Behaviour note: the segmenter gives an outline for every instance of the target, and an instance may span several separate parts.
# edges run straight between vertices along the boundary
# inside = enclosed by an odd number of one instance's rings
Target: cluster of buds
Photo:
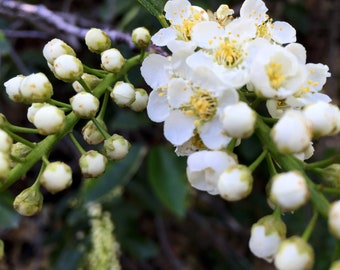
[[[26,76],[20,75],[8,80],[4,84],[7,95],[12,101],[27,104],[27,119],[35,128],[20,127],[10,124],[1,114],[0,131],[0,180],[4,186],[8,186],[21,177],[37,162],[41,159],[43,163],[38,178],[32,186],[22,191],[14,200],[14,208],[22,215],[30,216],[39,212],[42,208],[43,198],[40,187],[53,194],[64,190],[72,184],[72,168],[63,161],[49,161],[48,156],[52,148],[62,137],[69,135],[80,153],[79,166],[84,178],[96,178],[104,173],[109,161],[115,161],[123,159],[128,153],[131,145],[123,136],[116,134],[110,134],[104,121],[105,112],[110,99],[119,107],[129,107],[132,111],[140,112],[146,108],[148,100],[148,94],[143,88],[136,88],[128,81],[123,81],[131,67],[139,64],[143,58],[139,56],[130,59],[125,59],[117,48],[111,48],[111,41],[109,35],[100,29],[92,28],[86,33],[85,42],[90,51],[99,55],[101,62],[101,69],[95,69],[85,66],[77,56],[73,48],[61,40],[56,38],[48,42],[43,49],[43,54],[49,68],[56,79],[71,84],[75,92],[69,99],[67,103],[53,99],[53,87],[47,75],[40,72]],[[151,36],[144,27],[133,30],[132,39],[136,46],[141,49],[141,56],[150,42]],[[82,129],[83,138],[86,143],[92,145],[95,149],[85,151],[81,144],[72,133],[75,125],[80,121],[86,121]],[[39,142],[29,142],[16,133],[37,133],[45,137]],[[22,166],[22,174],[11,175],[11,170]]]
[[[164,6],[165,16],[170,25],[160,30],[150,38],[155,45],[167,48],[171,52],[169,57],[153,54],[145,58],[140,71],[146,82],[152,89],[147,107],[148,116],[153,122],[164,123],[164,136],[175,148],[176,155],[187,156],[187,177],[191,185],[195,188],[213,195],[220,195],[224,200],[233,201],[244,199],[251,193],[253,184],[252,171],[266,158],[271,176],[267,185],[267,197],[268,205],[280,213],[299,209],[311,199],[309,178],[304,172],[303,162],[314,154],[313,140],[325,136],[332,136],[340,133],[340,109],[332,104],[329,96],[320,92],[330,74],[327,66],[322,64],[306,63],[306,49],[296,41],[296,30],[287,22],[273,20],[267,13],[268,9],[262,0],[245,0],[240,9],[240,17],[233,17],[234,11],[226,5],[222,5],[214,12],[193,5],[187,0],[168,0]],[[275,266],[279,269],[310,269],[314,261],[314,253],[306,240],[299,237],[285,238],[286,228],[280,219],[265,218],[253,226],[249,249],[257,256],[270,261],[275,258]],[[264,146],[264,151],[249,167],[239,163],[234,148],[241,144],[243,139],[251,137],[255,133]],[[259,104],[264,101],[269,117],[265,117],[256,111]],[[323,209],[323,214],[327,214],[327,204]]]

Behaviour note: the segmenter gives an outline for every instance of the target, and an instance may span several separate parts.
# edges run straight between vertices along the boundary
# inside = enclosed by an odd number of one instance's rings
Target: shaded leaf
[[[19,223],[20,217],[20,215],[14,210],[12,205],[11,200],[6,194],[1,194],[0,201],[0,227],[1,229],[17,227]]]
[[[139,3],[152,15],[156,17],[158,17],[162,16],[163,10],[166,0],[138,0]]]
[[[147,162],[148,168],[148,177],[151,187],[158,198],[167,209],[178,216],[183,216],[186,210],[187,188],[187,183],[185,175],[185,164],[184,160],[176,156],[173,150],[163,146],[153,147],[149,154]]]

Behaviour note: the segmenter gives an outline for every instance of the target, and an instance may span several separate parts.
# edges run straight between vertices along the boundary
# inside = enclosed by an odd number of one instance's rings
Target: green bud
[[[32,186],[24,190],[18,195],[16,197],[13,203],[14,209],[20,214],[24,216],[31,216],[36,214],[40,212],[42,208],[43,202],[43,197],[40,191],[35,185]]]
[[[131,146],[129,142],[123,137],[117,134],[113,134],[110,138],[105,140],[104,143],[104,150],[106,157],[110,160],[119,160],[124,158],[128,153]]]
[[[151,40],[151,36],[149,30],[144,27],[138,27],[132,31],[132,42],[139,48],[146,48],[149,44]]]
[[[324,184],[331,187],[338,188],[340,187],[340,164],[333,164],[323,169],[321,173],[324,181]]]

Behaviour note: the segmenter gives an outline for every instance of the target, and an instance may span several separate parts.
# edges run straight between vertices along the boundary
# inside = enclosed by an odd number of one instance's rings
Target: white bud
[[[12,78],[4,83],[6,93],[11,100],[17,102],[22,102],[23,100],[23,98],[19,90],[22,80],[26,77],[23,75],[17,75],[17,76]]]
[[[12,138],[7,134],[8,133],[1,129],[0,130],[0,150],[1,152],[10,153],[13,142]]]
[[[136,96],[134,87],[132,84],[121,81],[118,81],[114,86],[110,94],[110,96],[117,105],[122,107],[131,105],[135,100],[135,96]]]
[[[55,134],[56,133],[63,129],[65,123],[65,119],[66,119],[64,111],[53,105],[47,104],[43,104],[45,105],[38,109],[34,115],[34,118],[33,123],[38,130],[40,134],[45,135]]]
[[[210,194],[215,195],[219,193],[217,186],[218,179],[221,173],[226,170],[229,166],[237,164],[237,162],[234,156],[228,153],[221,151],[213,151],[203,150],[190,154],[187,160],[187,167],[186,172],[188,180],[193,187],[199,190],[205,191]]]
[[[139,112],[145,109],[147,105],[148,101],[148,94],[145,89],[140,88],[136,88],[135,91],[135,100],[129,107],[134,111]]]
[[[13,168],[16,164],[16,160],[24,161],[24,160],[29,153],[31,152],[32,148],[20,142],[17,142],[13,144],[11,148],[11,153],[9,154],[13,157],[14,157],[11,161],[11,165]]]
[[[45,187],[48,191],[52,193],[56,193],[61,191],[67,188],[71,185],[72,181],[72,171],[70,167],[66,164],[62,162],[58,161],[54,162],[52,162],[47,165],[41,176],[40,181],[41,185]]]
[[[79,164],[81,171],[85,178],[86,177],[97,177],[102,174],[104,173],[106,166],[107,162],[107,158],[105,156],[94,150],[90,150],[81,156],[79,160]]]
[[[124,158],[128,153],[131,146],[129,142],[123,137],[117,134],[113,134],[110,138],[105,140],[104,143],[104,152],[106,156],[109,160],[119,160]]]
[[[39,72],[39,73],[32,74],[25,77],[21,82],[19,89],[20,94],[23,101],[23,102],[30,103],[39,102],[43,102],[50,98],[53,94],[53,89],[52,85],[44,73]]]
[[[336,238],[340,239],[340,200],[338,200],[333,202],[332,202],[329,208],[328,215],[328,226],[329,230]]]
[[[320,101],[318,102],[307,105],[303,110],[303,115],[311,122],[312,126],[313,136],[317,138],[321,136],[325,136],[333,134],[337,128],[337,123],[339,115],[339,108],[332,104],[325,102]]]
[[[32,103],[30,107],[28,108],[27,113],[27,119],[30,120],[28,121],[32,123],[34,122],[34,118],[37,111],[44,106],[45,106],[45,103]]]
[[[54,75],[59,79],[66,82],[73,82],[79,79],[83,73],[83,66],[80,60],[74,56],[72,55],[66,55],[66,54],[60,56],[56,58],[53,64],[54,71]]]
[[[224,172],[222,172],[218,179],[217,187],[221,197],[228,201],[237,201],[242,199],[248,196],[252,189],[253,182],[253,178],[251,172],[248,167],[243,165],[237,164],[236,165],[232,165],[227,168]]]
[[[85,42],[88,48],[91,52],[100,53],[110,48],[111,44],[111,41],[107,33],[97,28],[91,28],[86,34],[85,38]]]
[[[223,111],[221,118],[224,130],[228,136],[235,138],[245,138],[251,136],[254,131],[256,120],[256,113],[244,102],[238,102],[238,103],[226,106]]]
[[[40,212],[42,208],[43,202],[43,196],[38,188],[34,186],[32,186],[24,190],[18,195],[15,198],[13,204],[14,209],[20,214],[24,216],[32,216]]]
[[[85,92],[79,92],[74,96],[70,98],[70,103],[72,107],[73,112],[79,117],[82,118],[91,118],[95,116],[99,109],[100,102],[99,101],[95,96],[89,93]]]
[[[274,126],[272,129],[270,134],[279,151],[284,154],[288,154],[299,153],[305,151],[310,145],[312,137],[312,131],[311,124],[307,118],[303,115],[301,111],[289,110],[284,113],[284,114]]]
[[[144,27],[137,27],[139,28],[135,28],[132,32],[132,42],[137,46],[135,47],[143,48],[147,47],[151,40],[151,36],[149,30]]]
[[[296,236],[291,237],[286,239],[282,241],[276,254],[274,260],[275,267],[279,270],[298,270],[302,269],[307,270],[312,269],[314,262],[314,252],[311,246],[304,240],[300,237]]]
[[[10,157],[8,153],[2,152],[0,150],[0,180],[4,180],[9,176],[10,170]]]
[[[83,74],[81,77],[86,84],[90,90],[93,90],[101,81],[102,80],[94,75],[86,73],[83,73]],[[84,91],[86,91],[85,90],[81,84],[77,81],[76,81],[72,83],[72,85],[73,89],[78,93]]]
[[[97,129],[96,125],[94,124],[92,120],[91,120],[82,128],[82,132],[83,138],[88,144],[95,145],[101,143],[105,139],[101,132]],[[97,121],[99,121],[103,129],[107,131],[107,127],[104,121],[97,119]]]
[[[270,185],[269,196],[269,200],[276,205],[277,205],[284,211],[293,211],[305,204],[309,197],[309,192],[307,184],[305,179],[302,174],[298,171],[291,171],[288,172],[277,174],[272,178]]]
[[[329,270],[339,270],[340,268],[340,260],[337,260],[333,262],[332,263],[330,267]]]
[[[55,59],[62,55],[71,55],[75,56],[76,55],[73,49],[63,41],[59,39],[55,38],[56,39],[53,39],[46,44],[43,49],[43,55],[49,64],[53,65]]]
[[[251,230],[251,234],[249,242],[249,248],[254,255],[267,261],[268,262],[272,262],[281,242],[285,239],[286,233],[286,226],[282,220],[272,215],[269,215],[264,217],[259,220],[252,226]]]
[[[105,51],[101,53],[101,65],[104,70],[111,72],[119,72],[125,63],[126,60],[124,58],[120,52],[120,51],[114,48],[110,48],[112,49],[105,50]]]

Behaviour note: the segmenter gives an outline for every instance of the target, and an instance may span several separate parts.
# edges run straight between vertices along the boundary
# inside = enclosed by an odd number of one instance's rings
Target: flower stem
[[[93,118],[91,119],[96,127],[106,140],[107,139],[111,137],[111,136],[102,126],[96,118]]]
[[[48,102],[49,104],[54,105],[59,107],[64,108],[64,110],[68,111],[72,110],[72,109],[71,105],[63,102],[58,101],[53,99],[49,99]]]
[[[78,140],[77,140],[72,132],[71,132],[68,134],[72,142],[80,153],[81,154],[85,154],[86,151],[84,149],[80,144]]]
[[[337,154],[333,156],[323,160],[307,164],[306,162],[304,165],[305,169],[310,170],[314,168],[322,168],[326,167],[335,163],[339,163],[340,161],[340,154]]]
[[[302,239],[303,239],[307,242],[312,233],[319,215],[318,211],[314,211],[313,215],[310,221],[309,222],[309,223],[304,232],[302,235]]]
[[[10,130],[6,128],[3,128],[6,133],[14,140],[23,144],[31,148],[34,148],[36,144],[31,142],[32,141],[29,141],[16,134]]]
[[[268,150],[264,150],[256,159],[249,167],[248,165],[249,170],[252,172],[260,165],[263,160],[267,155],[268,154]]]

